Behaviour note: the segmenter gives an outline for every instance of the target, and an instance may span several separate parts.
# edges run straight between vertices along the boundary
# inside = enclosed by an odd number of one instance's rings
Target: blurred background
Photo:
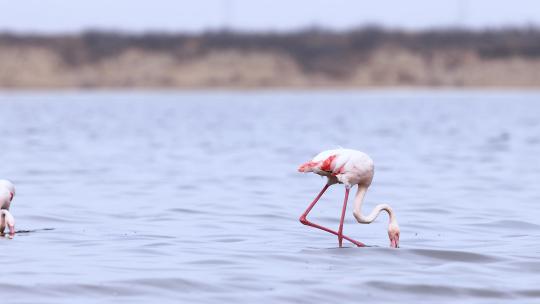
[[[540,4],[532,0],[503,1],[463,0],[430,1],[426,0],[397,1],[299,0],[294,2],[233,0],[174,1],[170,0],[138,1],[119,0],[113,2],[102,0],[88,2],[23,0],[24,1],[0,1],[0,88],[9,89],[114,88],[169,88],[176,89],[225,88],[311,88],[316,87],[349,88],[384,87],[538,87],[540,83]]]

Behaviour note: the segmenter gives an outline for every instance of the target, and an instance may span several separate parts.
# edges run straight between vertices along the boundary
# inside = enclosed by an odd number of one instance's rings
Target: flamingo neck
[[[6,221],[7,221],[7,217],[4,209],[0,210],[0,233],[2,233],[3,234],[7,224]]]
[[[353,214],[359,223],[368,224],[373,222],[382,211],[386,211],[389,216],[389,224],[398,224],[394,213],[391,207],[387,204],[379,204],[367,215],[362,214],[362,211],[361,211],[364,198],[367,191],[367,187],[359,185],[357,193],[354,202],[354,210]]]

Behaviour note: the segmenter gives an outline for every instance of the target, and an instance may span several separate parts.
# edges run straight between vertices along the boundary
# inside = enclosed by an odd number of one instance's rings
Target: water
[[[11,209],[19,230],[31,230],[0,241],[3,258],[0,285],[3,301],[11,303],[210,303],[225,302],[246,303],[263,302],[334,303],[352,302],[533,303],[540,302],[540,210],[540,110],[540,92],[438,92],[319,92],[109,93],[4,93],[0,95],[1,177],[14,180],[18,192]],[[394,207],[402,230],[400,250],[388,248],[385,214],[370,226],[355,223],[349,206],[344,233],[373,247],[338,249],[335,236],[301,225],[297,219],[325,182],[317,176],[296,173],[297,166],[321,150],[339,146],[363,150],[374,158],[377,170],[364,207],[366,213],[378,202],[388,202]],[[312,221],[334,227],[338,226],[343,186],[333,186],[311,214]]]

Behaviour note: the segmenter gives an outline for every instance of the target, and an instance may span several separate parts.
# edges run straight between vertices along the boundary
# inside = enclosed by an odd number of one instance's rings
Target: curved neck
[[[367,191],[367,187],[359,185],[357,193],[354,202],[354,215],[358,222],[366,224],[372,223],[383,210],[387,212],[389,216],[389,223],[397,223],[395,215],[391,207],[387,204],[379,204],[367,215],[362,214],[362,211],[361,211],[364,198]]]
[[[0,233],[2,233],[3,235],[6,225],[8,224],[6,223],[7,217],[4,209],[3,209],[1,210],[0,211]]]

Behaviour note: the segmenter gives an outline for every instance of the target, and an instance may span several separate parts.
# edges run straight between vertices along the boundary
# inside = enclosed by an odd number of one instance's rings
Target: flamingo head
[[[399,243],[400,231],[399,227],[396,221],[394,221],[390,223],[388,229],[388,234],[390,241],[390,247],[393,248],[397,248],[399,247]]]
[[[8,224],[9,231],[10,231],[9,233],[12,237],[15,233],[15,228],[14,224]]]
[[[6,223],[10,231],[10,233],[12,236],[15,232],[15,221],[14,217],[10,214],[9,216],[6,216]]]

